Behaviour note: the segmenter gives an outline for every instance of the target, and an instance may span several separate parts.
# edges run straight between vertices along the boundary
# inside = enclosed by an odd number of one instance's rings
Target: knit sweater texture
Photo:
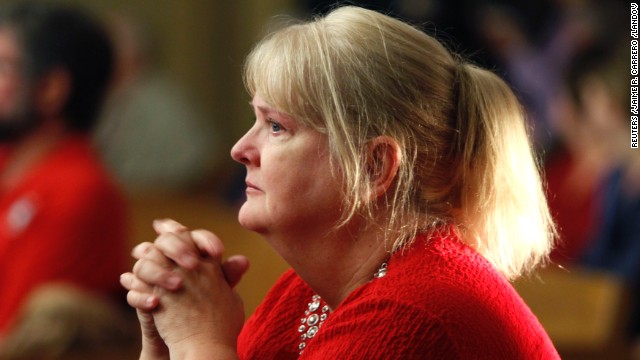
[[[388,262],[388,272],[384,277],[373,279],[352,292],[327,318],[313,338],[301,339],[310,326],[300,329],[307,307],[314,293],[294,271],[290,270],[279,279],[256,311],[247,321],[239,337],[238,348],[240,359],[280,360],[295,359],[435,359],[559,359],[558,353],[540,323],[510,284],[483,256],[451,235],[441,236],[419,236],[410,247],[393,255]],[[301,355],[299,347],[301,342],[306,343]]]

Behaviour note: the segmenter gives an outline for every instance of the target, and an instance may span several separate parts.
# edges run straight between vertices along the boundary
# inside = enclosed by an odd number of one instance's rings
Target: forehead
[[[304,123],[299,122],[296,118],[289,114],[285,112],[281,111],[277,109],[262,98],[256,93],[250,103],[256,115],[268,118],[272,118],[286,127],[292,128],[295,127],[304,126]]]
[[[276,112],[281,113],[283,112],[278,110],[275,107],[263,99],[260,95],[256,94],[255,94],[252,99],[250,103],[256,111],[258,111],[266,113],[272,113]]]

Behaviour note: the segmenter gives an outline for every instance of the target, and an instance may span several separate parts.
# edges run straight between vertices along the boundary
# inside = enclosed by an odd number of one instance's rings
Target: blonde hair
[[[432,231],[445,224],[453,224],[462,239],[485,257],[508,278],[514,278],[546,258],[553,242],[555,231],[546,202],[537,165],[527,133],[522,108],[511,90],[499,77],[488,71],[461,61],[435,39],[406,23],[370,10],[349,6],[336,9],[326,16],[307,23],[290,25],[269,35],[258,44],[248,57],[245,66],[245,82],[250,95],[258,94],[274,107],[293,116],[303,123],[328,135],[332,157],[345,183],[345,222],[357,214],[374,214],[376,204],[364,200],[370,185],[366,168],[366,143],[378,136],[390,136],[398,142],[401,152],[401,164],[385,204],[390,213],[384,228],[392,237],[394,250],[406,245],[420,232]]]

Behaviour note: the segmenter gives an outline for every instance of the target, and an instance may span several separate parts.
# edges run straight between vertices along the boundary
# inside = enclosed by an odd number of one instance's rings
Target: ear
[[[68,71],[62,68],[58,68],[51,71],[40,79],[35,90],[35,103],[38,114],[46,118],[51,117],[56,117],[61,115],[69,97],[71,89],[71,77]]]
[[[400,147],[396,140],[387,136],[378,136],[367,143],[367,169],[371,186],[370,200],[373,200],[383,195],[388,191],[396,177],[402,158]]]

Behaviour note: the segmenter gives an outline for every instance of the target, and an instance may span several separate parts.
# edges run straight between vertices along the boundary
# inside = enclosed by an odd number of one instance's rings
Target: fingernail
[[[150,296],[151,297],[147,297],[147,299],[145,301],[145,305],[148,306],[153,306],[154,304],[154,297]]]

